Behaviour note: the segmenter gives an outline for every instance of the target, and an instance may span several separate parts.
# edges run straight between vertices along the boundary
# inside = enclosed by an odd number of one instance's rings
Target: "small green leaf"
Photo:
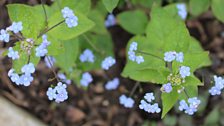
[[[62,52],[58,55],[55,56],[56,62],[57,65],[65,72],[69,72],[69,69],[75,66],[76,65],[75,63],[78,56],[79,50],[79,44],[78,39],[70,39],[72,40],[67,40],[62,42],[64,48],[64,52]]]
[[[100,34],[104,34],[108,32],[107,31],[105,27],[105,22],[104,24],[105,20],[104,15],[101,14],[101,12],[95,9],[96,10],[92,10],[88,15],[88,16],[91,20],[95,22],[96,25],[91,29],[92,32]]]
[[[190,0],[189,4],[190,8],[190,11],[192,15],[197,16],[207,11],[210,5],[210,0]]]
[[[212,0],[212,4],[211,5],[212,11],[216,18],[223,22],[224,22],[224,12],[223,14],[224,10],[224,6],[223,8],[224,2],[224,0]]]
[[[33,7],[22,4],[11,4],[7,5],[9,15],[11,20],[15,22],[21,21],[23,24],[23,28],[22,32],[25,37],[28,38],[37,38],[37,37],[40,32],[44,27],[44,13],[39,11],[39,10]]]
[[[166,113],[170,111],[170,110],[174,105],[177,101],[179,96],[178,92],[177,94],[177,89],[175,88],[173,88],[172,92],[168,93],[162,93],[162,97],[161,95],[162,99],[162,105],[163,105],[162,109],[163,107],[162,112],[162,119],[166,114]]]
[[[72,28],[68,28],[65,22],[56,27],[48,32],[49,35],[53,36],[57,39],[64,40],[68,40],[78,36],[91,29],[94,25],[94,23],[85,16],[80,13],[77,12],[75,13],[78,18],[78,24],[77,26]],[[50,16],[49,23],[49,27],[51,27],[55,25],[64,20],[61,14],[61,12],[57,12],[59,13],[55,13],[51,18]]]
[[[113,9],[118,5],[119,0],[102,0],[104,5],[108,11],[108,12],[112,13]]]
[[[147,15],[142,11],[140,10],[137,10],[133,11],[126,11],[121,13],[117,16],[119,24],[120,24],[122,28],[123,28],[127,31],[133,34],[143,34],[145,31],[148,21]]]

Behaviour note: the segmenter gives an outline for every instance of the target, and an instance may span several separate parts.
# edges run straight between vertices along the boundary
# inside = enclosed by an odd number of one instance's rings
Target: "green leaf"
[[[223,5],[224,5],[224,1],[222,0],[212,0],[212,4],[211,5],[212,11],[216,18],[221,21],[224,22],[224,12],[223,14],[224,10]]]
[[[192,15],[197,16],[207,11],[210,5],[210,0],[190,0],[189,4],[190,8],[190,11]]]
[[[162,97],[161,95],[162,101],[162,107],[163,105],[162,109],[163,107],[162,112],[162,119],[166,114],[166,113],[170,111],[170,110],[174,105],[177,101],[179,96],[177,92],[177,89],[175,88],[173,88],[172,92],[168,93],[162,93]]]
[[[108,11],[108,12],[112,13],[113,9],[118,5],[119,0],[102,0],[104,5]]]
[[[91,29],[94,25],[94,23],[85,16],[80,13],[77,12],[75,13],[78,18],[78,24],[77,26],[72,28],[68,28],[65,22],[56,27],[48,32],[49,35],[53,36],[57,39],[64,40],[68,40],[78,36]],[[64,20],[60,12],[57,13],[55,13],[51,18],[50,16],[49,23],[49,27],[51,27],[55,25]]]
[[[148,21],[147,15],[142,11],[140,10],[137,10],[133,11],[126,11],[121,13],[117,16],[119,24],[120,24],[122,28],[123,28],[127,31],[133,34],[143,34],[145,31]]]
[[[164,124],[167,126],[175,126],[177,122],[177,120],[176,116],[167,115],[163,120]]]
[[[64,50],[64,49],[62,41],[63,43],[63,41],[56,39],[53,37],[49,35],[48,37],[48,41],[49,41],[52,43],[47,47],[48,51],[48,55],[53,56],[57,55],[65,51]]]
[[[92,10],[88,15],[88,16],[91,20],[95,22],[96,25],[90,30],[93,32],[99,34],[103,34],[107,33],[107,31],[104,24],[106,23],[104,23],[105,21],[103,13],[102,15],[101,12],[95,9],[96,10]]]
[[[76,65],[75,63],[78,56],[79,50],[79,44],[78,39],[73,39],[69,40],[63,41],[64,52],[62,52],[58,55],[55,56],[56,62],[56,63],[64,72],[69,73],[70,68],[74,67]]]
[[[22,34],[27,38],[37,38],[37,37],[40,32],[44,27],[44,13],[39,11],[39,10],[33,7],[22,4],[10,4],[8,5],[7,5],[9,16],[12,22],[16,22],[21,21],[23,23],[23,27]]]

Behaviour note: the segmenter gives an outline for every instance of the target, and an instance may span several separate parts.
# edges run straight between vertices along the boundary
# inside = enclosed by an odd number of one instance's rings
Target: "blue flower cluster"
[[[223,90],[224,86],[224,79],[222,77],[214,76],[214,79],[215,85],[212,87],[211,88],[209,91],[210,94],[213,95],[220,95],[222,90]]]
[[[117,88],[119,85],[119,78],[115,78],[112,80],[107,82],[105,86],[106,89],[109,90],[113,90],[117,89]]]
[[[94,59],[95,57],[93,53],[90,49],[85,49],[82,54],[81,54],[79,58],[81,62],[89,62],[94,63]]]
[[[120,104],[127,108],[132,108],[133,107],[135,102],[131,97],[127,97],[127,96],[123,94],[123,95],[120,96],[119,99]]]
[[[22,22],[13,22],[11,26],[7,27],[6,30],[2,29],[0,31],[0,41],[2,41],[8,43],[10,39],[10,32],[12,32],[16,34],[23,30]]]
[[[44,57],[48,52],[47,48],[50,44],[50,43],[47,39],[47,35],[43,35],[42,38],[43,40],[41,44],[35,49],[36,53],[35,55],[38,57]]]
[[[8,73],[9,78],[10,76],[11,81],[17,84],[18,85],[20,85],[29,86],[33,80],[33,77],[30,75],[35,72],[35,68],[33,63],[30,63],[25,65],[21,68],[21,72],[24,74],[21,75],[17,74],[14,69],[10,69]]]
[[[188,13],[187,12],[186,4],[182,3],[180,3],[176,5],[176,7],[178,10],[178,14],[184,21],[186,18]]]
[[[116,63],[116,61],[113,57],[109,56],[107,57],[102,61],[101,65],[102,69],[106,70],[110,70],[108,69]]]
[[[13,61],[14,60],[19,59],[19,55],[18,51],[14,51],[12,47],[9,47],[8,52],[8,56],[10,59],[11,57]]]
[[[201,102],[197,97],[192,97],[194,98],[190,98],[189,97],[188,102],[187,104],[185,100],[181,100],[179,103],[179,109],[180,111],[184,111],[186,114],[191,115],[192,115],[196,112],[197,112],[198,107]]]
[[[161,86],[161,91],[164,92],[169,93],[171,92],[173,88],[171,87],[174,85],[180,85],[180,84],[185,82],[185,78],[189,76],[190,76],[191,72],[190,74],[190,67],[186,66],[180,66],[178,71],[177,74],[175,74],[171,73],[168,77],[168,81],[170,81],[166,84],[163,84],[162,88]],[[184,56],[183,52],[180,52],[178,53],[174,51],[168,51],[170,52],[165,52],[164,55],[164,61],[168,62],[169,63],[173,62],[174,60],[181,63],[184,61]],[[177,93],[179,93],[183,90],[178,90],[179,92]]]
[[[65,20],[65,22],[69,28],[72,28],[77,26],[78,24],[78,17],[76,16],[75,15],[73,11],[74,10],[72,10],[68,7],[64,7],[61,11],[62,14]]]
[[[81,77],[80,83],[82,86],[87,87],[93,80],[93,79],[90,73],[86,72],[82,74],[82,79]]]
[[[52,100],[56,100],[54,101],[58,103],[65,101],[67,98],[68,100],[68,93],[66,89],[67,88],[66,84],[61,83],[63,82],[58,82],[57,86],[55,88],[49,87],[46,93],[46,94],[48,97],[48,99],[52,101]]]
[[[146,93],[144,97],[145,98],[141,100],[140,103],[139,108],[145,111],[145,112],[152,113],[160,113],[161,111],[161,107],[160,109],[158,103],[151,104],[152,101],[155,100],[154,94],[152,93]]]
[[[128,57],[131,61],[136,62],[137,62],[137,64],[143,63],[144,61],[144,57],[140,55],[137,56],[135,51],[137,51],[137,46],[138,46],[137,42],[132,42],[130,45],[128,53]]]

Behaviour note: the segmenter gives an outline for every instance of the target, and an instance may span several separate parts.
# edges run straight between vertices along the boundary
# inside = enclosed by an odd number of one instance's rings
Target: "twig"
[[[60,80],[58,78],[56,73],[53,68],[53,65],[50,60],[48,56],[46,56],[48,61],[50,65],[50,69],[51,69],[54,75],[58,82],[60,82]]]
[[[137,88],[140,84],[141,83],[137,81],[132,89],[132,90],[129,96],[130,97],[133,95]]]

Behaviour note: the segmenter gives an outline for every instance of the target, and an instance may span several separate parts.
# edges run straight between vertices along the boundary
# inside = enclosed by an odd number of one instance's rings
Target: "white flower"
[[[178,10],[178,14],[184,21],[186,19],[187,15],[187,13],[186,4],[182,3],[180,3],[176,5],[176,7]]]
[[[102,61],[101,65],[102,69],[107,70],[116,63],[116,61],[113,57],[109,56],[110,57],[107,57]]]
[[[188,76],[190,76],[190,67],[185,66],[182,66],[179,68],[179,72],[182,78],[184,78]]]
[[[9,30],[14,31],[12,32],[17,33],[21,31],[22,31],[23,28],[21,20],[20,22],[13,22],[11,26],[10,25]]]
[[[19,56],[18,51],[14,51],[12,47],[11,46],[8,50],[8,57],[12,58],[14,60],[19,59]]]

